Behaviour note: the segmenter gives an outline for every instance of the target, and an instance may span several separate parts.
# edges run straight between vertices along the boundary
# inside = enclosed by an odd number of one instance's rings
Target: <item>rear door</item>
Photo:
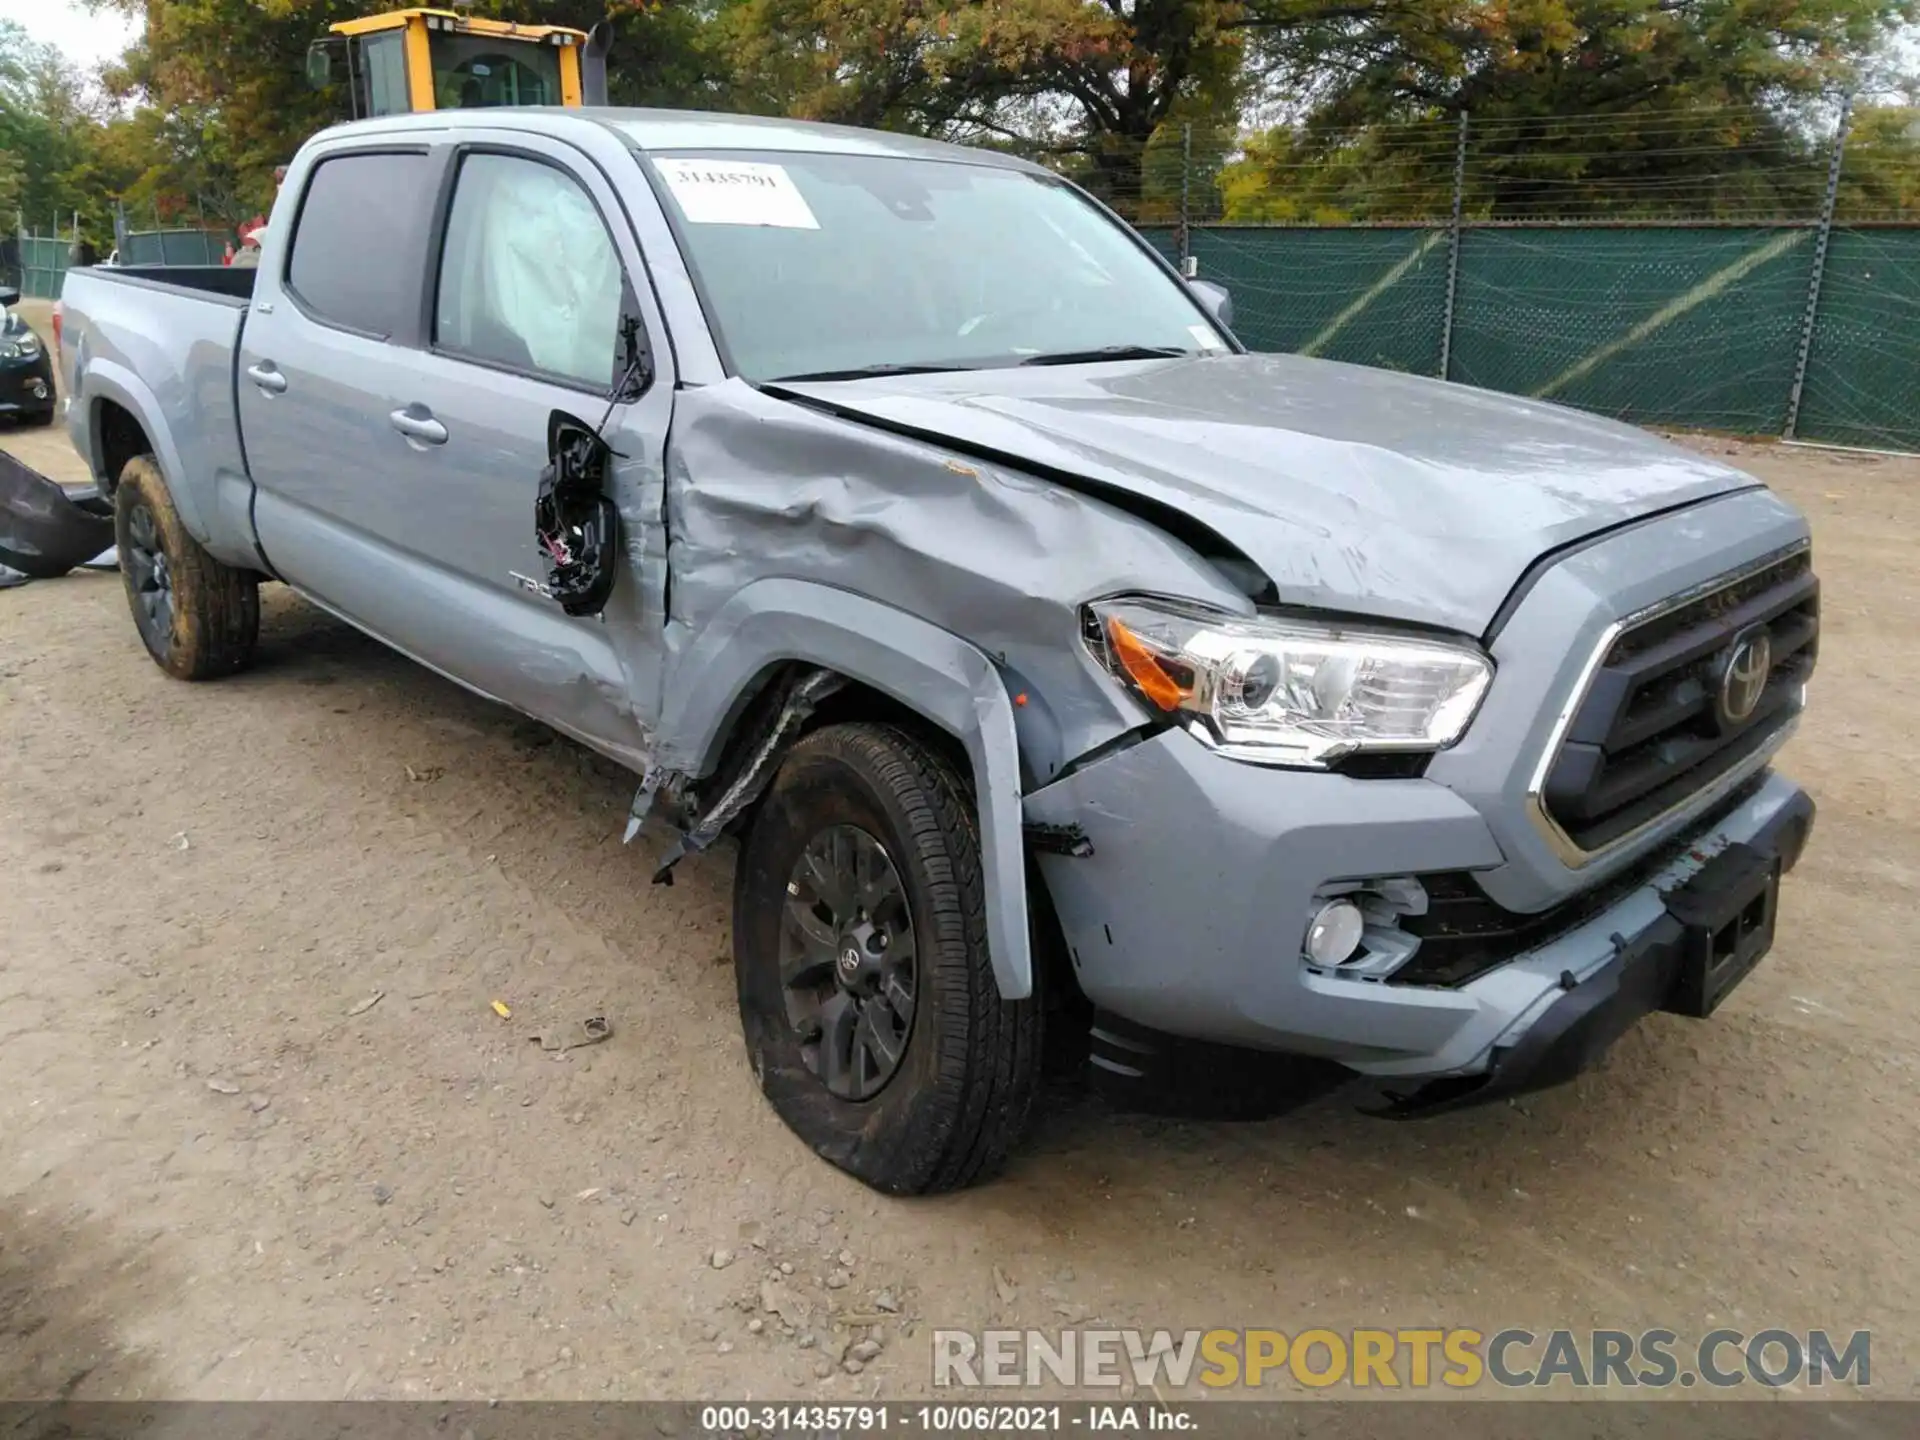
[[[255,486],[254,525],[269,561],[288,582],[375,635],[434,664],[439,651],[431,581],[394,540],[404,535],[417,509],[402,488],[409,451],[390,420],[416,363],[435,191],[446,157],[426,145],[330,148],[307,170],[288,242],[257,275],[252,308],[242,332],[237,381],[241,436]]]

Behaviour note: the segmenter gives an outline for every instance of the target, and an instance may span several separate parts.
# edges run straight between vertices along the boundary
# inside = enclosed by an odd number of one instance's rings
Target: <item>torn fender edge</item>
[[[821,702],[845,686],[845,678],[828,670],[812,669],[799,678],[787,677],[782,683],[779,707],[732,768],[717,799],[677,838],[652,875],[654,884],[671,884],[673,867],[687,854],[706,851],[731,821],[759,798],[773,778],[774,764]],[[664,779],[670,786],[681,778],[650,770],[637,791],[623,843],[633,839]]]
[[[674,771],[705,776],[717,767],[742,697],[751,693],[772,667],[796,663],[829,671],[887,695],[958,739],[972,767],[979,822],[989,956],[1000,993],[1007,1000],[1027,999],[1033,992],[1019,753],[1012,703],[997,667],[983,651],[946,630],[884,603],[825,585],[784,578],[753,581],[734,594],[671,659],[664,690],[668,702],[657,731],[655,794],[671,786]]]

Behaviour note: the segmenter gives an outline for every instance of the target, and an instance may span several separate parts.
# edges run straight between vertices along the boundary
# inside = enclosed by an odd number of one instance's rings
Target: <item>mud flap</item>
[[[112,520],[82,507],[60,485],[25,466],[10,455],[0,452],[0,565],[31,579],[56,578],[102,554],[114,544]]]

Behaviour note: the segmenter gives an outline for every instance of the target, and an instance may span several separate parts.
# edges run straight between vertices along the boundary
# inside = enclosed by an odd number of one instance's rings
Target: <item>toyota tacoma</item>
[[[111,504],[132,618],[148,652],[173,677],[205,680],[247,664],[269,579],[472,690],[535,717],[634,771],[629,836],[649,820],[662,840],[653,879],[723,836],[738,837],[733,944],[747,1061],[774,1109],[818,1154],[885,1192],[950,1190],[992,1173],[1019,1138],[1052,1040],[1079,1034],[1096,1075],[1146,1090],[1196,1068],[1180,1056],[1291,1056],[1369,1078],[1385,1113],[1420,1116],[1565,1081],[1650,1011],[1707,1016],[1772,944],[1779,886],[1811,830],[1811,800],[1770,765],[1799,720],[1818,642],[1818,593],[1804,517],[1750,476],[1621,424],[1559,407],[1385,371],[1244,349],[1223,290],[1182,276],[1115,216],[1063,178],[1012,157],[895,135],[775,120],[594,108],[412,114],[331,128],[302,147],[276,200],[258,269],[74,269],[63,289],[70,434]]]

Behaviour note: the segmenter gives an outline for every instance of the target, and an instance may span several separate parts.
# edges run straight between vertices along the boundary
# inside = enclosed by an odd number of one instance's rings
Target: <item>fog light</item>
[[[45,383],[37,378],[30,382],[28,388],[33,398],[40,399],[46,398],[48,391]]]
[[[1315,912],[1308,928],[1304,948],[1305,957],[1314,965],[1332,968],[1351,958],[1361,944],[1364,926],[1364,919],[1360,908],[1351,901],[1341,899],[1326,902]]]

